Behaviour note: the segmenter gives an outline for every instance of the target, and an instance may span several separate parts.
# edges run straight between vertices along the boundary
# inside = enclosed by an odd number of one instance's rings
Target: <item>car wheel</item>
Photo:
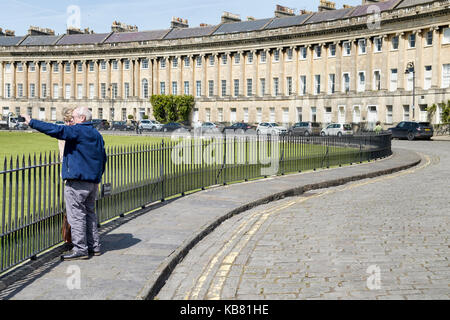
[[[257,130],[257,135],[260,135],[260,130]]]
[[[408,140],[411,141],[415,139],[413,138],[415,138],[413,133],[411,132],[409,132],[407,136]]]
[[[323,138],[325,136],[325,132],[321,132],[320,134]]]
[[[338,138],[342,137],[342,133],[340,132],[338,132],[337,135],[337,137],[340,137]]]
[[[307,137],[311,135],[310,134],[309,131],[305,131],[304,135]]]

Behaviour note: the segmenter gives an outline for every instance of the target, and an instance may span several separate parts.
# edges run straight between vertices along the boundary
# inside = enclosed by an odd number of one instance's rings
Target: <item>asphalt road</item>
[[[176,268],[158,295],[158,299],[377,299],[450,299],[449,241],[450,213],[449,181],[450,171],[450,141],[393,141],[393,146],[416,151],[423,156],[423,162],[416,167],[390,175],[360,181],[333,188],[312,191],[299,197],[288,198],[255,208],[225,221],[213,232],[196,245]]]

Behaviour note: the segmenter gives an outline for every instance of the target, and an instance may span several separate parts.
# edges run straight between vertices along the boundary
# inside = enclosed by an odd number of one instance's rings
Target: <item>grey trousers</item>
[[[95,212],[95,201],[98,190],[98,185],[94,183],[77,180],[67,180],[65,185],[64,192],[68,222],[71,226],[71,230],[72,242],[74,246],[73,250],[87,255],[88,250],[100,250],[100,244],[97,223],[97,216]]]

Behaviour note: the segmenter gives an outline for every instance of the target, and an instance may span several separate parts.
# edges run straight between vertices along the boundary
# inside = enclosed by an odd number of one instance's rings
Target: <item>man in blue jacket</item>
[[[25,121],[30,127],[54,138],[66,141],[64,151],[62,167],[62,177],[65,182],[64,194],[66,203],[67,217],[71,230],[73,248],[68,254],[61,256],[62,260],[88,259],[90,255],[101,255],[95,208],[95,202],[100,182],[105,169],[106,159],[103,136],[91,124],[92,115],[88,108],[80,107],[73,111],[74,126],[63,126],[32,119],[27,115],[23,115]]]

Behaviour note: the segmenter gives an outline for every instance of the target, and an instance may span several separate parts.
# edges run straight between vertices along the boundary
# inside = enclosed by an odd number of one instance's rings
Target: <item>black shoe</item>
[[[90,256],[100,256],[102,254],[100,250],[88,250],[89,257]]]
[[[89,256],[85,254],[77,252],[71,251],[68,254],[64,255],[61,256],[61,260],[65,261],[76,260],[84,260],[89,259]]]

